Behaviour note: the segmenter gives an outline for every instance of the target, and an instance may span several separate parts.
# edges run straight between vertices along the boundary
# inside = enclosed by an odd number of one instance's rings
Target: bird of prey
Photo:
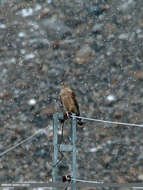
[[[61,83],[62,88],[59,95],[60,100],[67,114],[67,116],[68,116],[73,113],[77,114],[76,115],[76,116],[80,116],[79,106],[77,100],[76,96],[72,89],[66,84],[65,83]],[[82,123],[81,119],[78,119],[78,124],[82,125]]]

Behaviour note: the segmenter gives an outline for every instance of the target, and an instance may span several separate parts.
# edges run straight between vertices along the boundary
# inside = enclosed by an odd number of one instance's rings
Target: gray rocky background
[[[61,111],[58,95],[60,90],[60,82],[65,80],[77,94],[78,99],[82,116],[106,120],[143,124],[143,91],[142,87],[143,81],[143,0],[28,0],[1,0],[0,3],[0,152],[2,152],[24,139],[35,133],[38,129],[43,129],[43,133],[38,135],[30,141],[0,157],[0,183],[5,182],[40,181],[47,182],[51,180],[52,158],[52,112]],[[78,178],[81,179],[120,183],[139,182],[143,182],[143,128],[107,124],[85,121],[85,124],[77,129],[77,158]],[[59,175],[67,174],[70,157],[66,153],[60,166]],[[64,139],[68,134],[68,120],[64,130]]]

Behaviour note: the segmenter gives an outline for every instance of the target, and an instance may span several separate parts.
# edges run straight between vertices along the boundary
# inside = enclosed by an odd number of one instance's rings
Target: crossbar
[[[65,145],[61,144],[60,146],[59,144],[59,150],[62,151],[70,152],[73,151],[73,146],[71,145]]]

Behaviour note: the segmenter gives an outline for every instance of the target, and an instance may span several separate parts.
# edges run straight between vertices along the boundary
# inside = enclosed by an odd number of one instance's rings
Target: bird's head
[[[62,82],[61,83],[62,88],[68,87],[68,85],[66,83]]]

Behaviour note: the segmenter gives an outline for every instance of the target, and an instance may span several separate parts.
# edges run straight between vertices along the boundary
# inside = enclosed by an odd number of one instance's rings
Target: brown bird
[[[76,96],[72,89],[66,84],[65,83],[61,83],[62,88],[59,95],[60,99],[61,102],[67,114],[68,117],[70,113],[71,114],[74,113],[77,115],[75,116],[80,116],[79,106],[77,100]],[[82,123],[81,119],[78,119],[78,124],[82,125]]]

